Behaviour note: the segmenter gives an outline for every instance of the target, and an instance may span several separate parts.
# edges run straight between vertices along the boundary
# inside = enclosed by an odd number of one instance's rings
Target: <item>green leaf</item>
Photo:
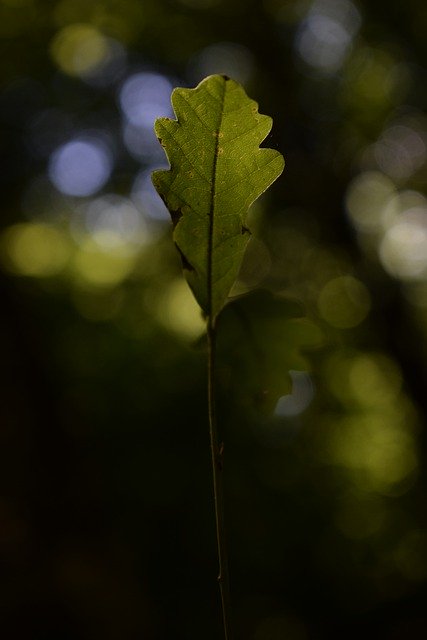
[[[263,290],[259,290],[233,299],[222,312],[218,319],[218,352],[219,372],[223,387],[227,389],[227,398],[233,397],[246,407],[269,413],[273,411],[279,398],[291,392],[290,370],[309,371],[311,367],[303,352],[322,346],[323,338],[320,329],[310,320],[302,315],[301,305],[294,301]]]
[[[258,113],[258,104],[250,99],[239,84],[225,76],[215,75],[205,79],[194,89],[176,88],[172,94],[172,103],[177,119],[159,118],[155,124],[156,134],[165,150],[170,164],[170,170],[153,172],[153,183],[171,213],[174,229],[174,240],[180,252],[187,280],[198,302],[205,313],[214,319],[223,307],[231,288],[235,281],[250,234],[244,223],[248,208],[271,184],[282,172],[284,165],[283,157],[278,151],[258,147],[271,130],[272,118]]]

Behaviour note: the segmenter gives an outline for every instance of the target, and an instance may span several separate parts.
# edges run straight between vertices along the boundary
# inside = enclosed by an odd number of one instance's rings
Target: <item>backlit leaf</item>
[[[174,226],[174,240],[181,254],[186,278],[198,302],[206,314],[215,318],[224,305],[230,290],[235,281],[250,234],[244,223],[248,208],[271,184],[282,172],[284,165],[283,157],[277,150],[258,147],[271,130],[272,121],[269,116],[258,114],[258,104],[250,99],[239,84],[225,76],[215,75],[205,79],[194,89],[176,88],[172,94],[172,103],[177,119],[160,118],[156,121],[155,130],[170,162],[170,169],[153,173],[153,183],[170,211]]]
[[[223,387],[227,388],[229,396],[239,399],[241,404],[269,413],[273,410],[279,398],[292,392],[290,370],[309,371],[311,367],[305,352],[318,347],[322,344],[323,337],[317,325],[303,315],[303,311],[298,302],[261,290],[232,299],[218,318],[218,353],[219,369]]]

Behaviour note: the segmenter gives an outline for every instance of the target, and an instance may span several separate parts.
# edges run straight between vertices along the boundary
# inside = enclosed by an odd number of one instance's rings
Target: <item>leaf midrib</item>
[[[214,230],[215,208],[216,182],[217,165],[219,153],[219,143],[220,139],[219,134],[221,130],[224,112],[224,107],[227,81],[224,78],[222,95],[220,100],[221,106],[220,116],[215,136],[216,140],[215,143],[213,167],[212,184],[211,197],[209,215],[208,248],[208,280],[207,284],[209,312],[209,321],[213,323],[212,311],[213,309],[213,284],[212,280],[213,264],[213,246]]]

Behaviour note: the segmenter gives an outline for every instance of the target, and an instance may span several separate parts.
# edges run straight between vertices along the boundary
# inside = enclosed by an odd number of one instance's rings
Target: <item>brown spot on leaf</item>
[[[182,264],[184,269],[191,271],[195,271],[194,267],[190,264],[186,257],[181,250],[177,243],[175,243],[175,245],[181,257]]]
[[[243,236],[246,232],[247,233],[251,235],[251,231],[246,227],[243,225],[242,225],[241,229],[241,233]]]
[[[159,195],[163,202],[164,202],[165,206],[167,206],[166,198],[165,197],[162,193],[158,192]]]
[[[173,228],[175,228],[181,218],[183,214],[182,209],[180,208],[175,209],[177,210],[170,210],[170,214],[172,219]]]

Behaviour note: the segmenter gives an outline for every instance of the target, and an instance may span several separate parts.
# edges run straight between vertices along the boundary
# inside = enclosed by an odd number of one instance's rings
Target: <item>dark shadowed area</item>
[[[0,102],[2,207],[0,238],[1,343],[0,445],[0,626],[6,640],[217,640],[221,638],[207,412],[205,323],[182,275],[180,257],[173,245],[171,218],[151,184],[151,171],[168,166],[152,127],[157,116],[173,116],[169,96],[175,86],[192,87],[209,74],[224,73],[240,82],[275,124],[264,145],[281,150],[287,163],[283,175],[252,208],[247,221],[253,235],[233,294],[238,297],[220,316],[218,344],[218,417],[225,446],[226,504],[235,640],[355,640],[372,634],[379,640],[403,640],[427,637],[427,442],[425,431],[427,412],[427,115],[427,12],[423,0],[394,3],[377,0],[0,0],[1,80]]]

